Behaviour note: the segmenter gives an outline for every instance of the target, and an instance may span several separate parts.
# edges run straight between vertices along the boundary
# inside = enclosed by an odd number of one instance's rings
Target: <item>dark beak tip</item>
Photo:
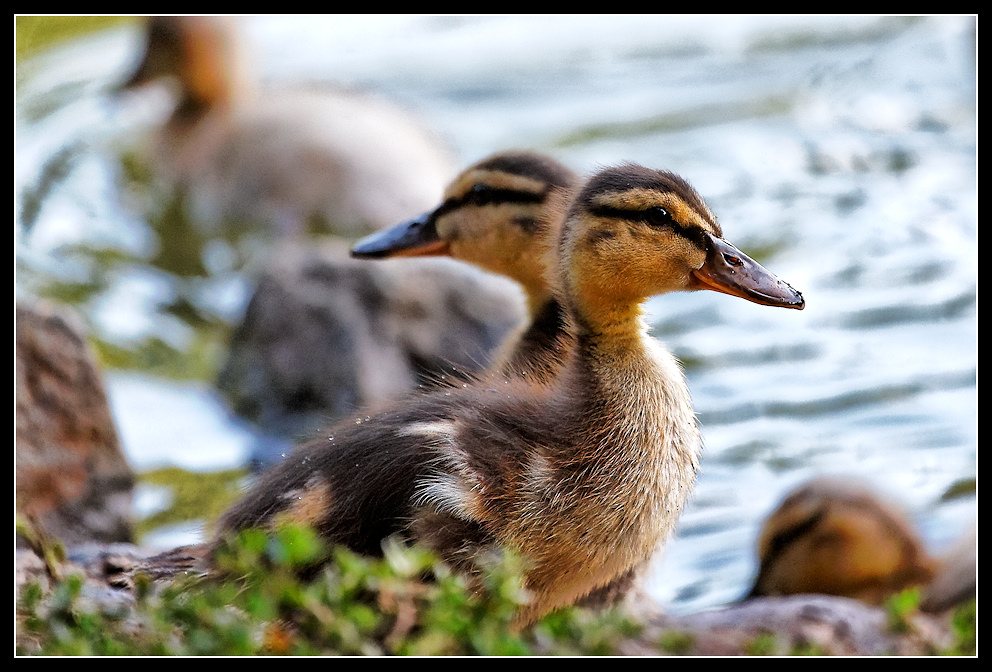
[[[793,297],[786,307],[789,307],[798,310],[804,309],[805,305],[805,300],[801,292],[795,289],[789,284],[783,281],[782,282],[783,289]]]
[[[781,292],[770,301],[769,305],[799,310],[803,310],[805,306],[805,300],[801,293],[793,288],[787,283],[780,281],[780,286]]]
[[[351,258],[362,259],[379,258],[385,256],[385,252],[373,245],[362,245],[360,241],[350,248],[349,255]]]
[[[395,226],[372,233],[354,243],[349,252],[351,257],[365,259],[382,259],[401,256],[434,256],[447,254],[446,247],[447,243],[438,236],[432,217],[434,213],[428,212]]]

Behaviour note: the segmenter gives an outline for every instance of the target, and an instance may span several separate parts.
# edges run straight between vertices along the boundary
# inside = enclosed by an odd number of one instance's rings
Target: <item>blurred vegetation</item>
[[[175,467],[166,467],[141,473],[138,477],[139,484],[156,487],[165,487],[171,491],[170,503],[165,507],[137,522],[136,538],[139,545],[146,534],[164,527],[194,521],[215,521],[242,495],[241,483],[248,475],[247,469],[236,469],[208,472],[195,472]]]
[[[977,599],[973,598],[957,607],[951,616],[951,623],[955,640],[948,649],[931,651],[933,655],[957,656],[975,656],[977,652],[976,630],[977,626]],[[921,595],[919,588],[909,588],[888,598],[883,605],[886,611],[890,631],[896,634],[905,634],[913,632],[912,615],[918,611]]]
[[[515,612],[526,599],[520,580],[521,562],[511,555],[491,561],[476,584],[450,571],[427,551],[390,542],[382,559],[368,559],[341,549],[326,548],[311,530],[287,526],[272,537],[258,531],[245,531],[218,552],[217,565],[225,578],[182,578],[164,587],[156,587],[144,576],[135,577],[135,600],[132,606],[101,606],[91,597],[81,576],[71,575],[47,588],[37,582],[25,585],[17,602],[17,655],[607,655],[613,653],[615,643],[636,635],[639,628],[615,612],[596,614],[580,609],[564,609],[523,630],[512,627]]]
[[[927,643],[927,654],[937,656],[975,656],[977,652],[976,645],[976,600],[972,599],[956,608],[950,618],[954,642],[944,650]],[[920,588],[909,588],[887,599],[883,605],[887,619],[887,630],[895,636],[913,639],[915,630],[914,617],[919,616]],[[772,632],[765,632],[756,636],[744,649],[747,656],[821,656],[830,654],[814,642],[795,643],[787,641]],[[664,642],[664,650],[677,653],[681,637],[681,649],[691,648],[692,642],[683,634],[674,634],[669,641]]]
[[[955,644],[948,650],[941,653],[945,655],[973,656],[977,655],[977,598],[973,598],[956,609],[952,617],[956,640]]]
[[[977,479],[973,477],[971,478],[959,479],[950,485],[940,498],[941,501],[952,501],[961,498],[971,497],[977,495]]]
[[[63,41],[122,24],[134,20],[134,17],[124,16],[62,16],[40,15],[21,15],[15,17],[15,57],[18,62]]]
[[[126,153],[121,158],[121,191],[141,204],[142,219],[131,222],[150,242],[141,250],[124,250],[116,243],[84,242],[63,244],[55,251],[59,264],[35,267],[18,259],[18,283],[26,293],[76,307],[88,322],[90,337],[103,368],[140,371],[160,377],[181,380],[213,380],[233,329],[228,315],[219,314],[213,301],[243,283],[242,270],[264,247],[262,236],[254,226],[237,222],[224,222],[205,234],[192,218],[185,194],[157,183],[152,172],[136,156]],[[166,288],[148,305],[147,319],[156,326],[139,335],[122,338],[104,333],[92,318],[97,306],[120,288],[127,278],[142,278]],[[25,232],[30,235],[32,221],[22,213]],[[158,335],[171,334],[169,340]]]
[[[145,244],[127,246],[117,242],[89,240],[64,244],[53,252],[53,262],[42,263],[17,257],[17,286],[28,296],[41,297],[76,307],[87,321],[92,340],[103,368],[142,371],[157,376],[175,379],[212,380],[230,334],[230,314],[219,314],[215,301],[241,280],[240,272],[250,253],[246,248],[262,246],[255,238],[245,243],[249,226],[237,221],[205,231],[190,219],[185,194],[176,193],[159,182],[141,152],[140,141],[108,159],[119,162],[118,178],[123,208],[139,214],[126,223]],[[132,16],[15,16],[16,57],[18,62],[67,40],[139,20]],[[75,171],[83,170],[91,148],[78,140],[58,150],[43,164],[37,181],[23,187],[18,220],[25,236],[30,236],[47,202],[56,199]],[[93,317],[95,308],[130,278],[139,278],[166,288],[147,309],[151,328],[140,334],[125,337],[104,333]],[[19,100],[18,114],[27,119],[38,112]]]

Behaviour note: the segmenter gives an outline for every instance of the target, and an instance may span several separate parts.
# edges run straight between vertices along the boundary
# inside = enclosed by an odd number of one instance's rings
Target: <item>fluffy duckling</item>
[[[364,233],[387,226],[429,207],[455,171],[451,155],[436,138],[407,113],[390,104],[365,95],[326,88],[261,89],[249,69],[235,22],[231,17],[169,16],[148,18],[144,51],[139,64],[122,89],[133,89],[153,82],[172,81],[177,99],[173,113],[159,133],[153,155],[154,166],[191,194],[196,214],[208,220],[231,218],[257,224],[277,224],[285,233],[297,233],[308,228],[344,234]]]
[[[574,345],[553,382],[539,386],[520,378],[427,393],[365,420],[336,425],[329,434],[304,445],[264,476],[220,521],[221,532],[252,526],[272,526],[283,520],[312,524],[328,539],[365,553],[379,553],[382,538],[398,532],[429,546],[458,568],[471,569],[473,559],[495,547],[514,548],[527,562],[525,582],[532,599],[517,619],[522,624],[576,601],[642,565],[669,536],[694,484],[702,443],[684,377],[676,359],[648,335],[640,306],[649,296],[682,290],[713,289],[763,304],[802,309],[802,296],[721,238],[721,229],[700,196],[679,176],[630,164],[596,173],[573,197],[553,238],[554,283]]]
[[[438,208],[396,226],[364,237],[352,247],[352,257],[378,259],[408,256],[446,255],[515,280],[523,288],[529,310],[527,322],[504,343],[489,370],[499,376],[520,377],[542,384],[549,383],[557,373],[571,345],[565,312],[549,284],[547,239],[557,213],[556,207],[577,184],[579,176],[552,157],[526,150],[509,150],[494,154],[469,167],[450,184]],[[641,611],[651,606],[639,591],[650,562],[646,563],[589,594],[581,604],[596,607],[628,600],[631,608]]]
[[[789,494],[765,522],[759,541],[760,569],[749,597],[813,593],[843,596],[878,605],[887,597],[908,587],[926,585],[933,577],[936,566],[907,516],[897,506],[881,497],[863,482],[853,478],[819,477],[802,485]]]
[[[522,375],[538,382],[548,382],[557,370],[568,344],[564,312],[547,279],[546,258],[547,237],[556,216],[555,205],[578,183],[578,177],[569,169],[551,157],[529,151],[514,150],[496,153],[474,164],[460,174],[445,190],[442,203],[433,210],[396,226],[367,236],[352,246],[351,256],[370,259],[416,256],[445,255],[511,278],[523,287],[528,309],[528,320],[518,333],[509,338],[495,358],[492,369],[511,376]]]

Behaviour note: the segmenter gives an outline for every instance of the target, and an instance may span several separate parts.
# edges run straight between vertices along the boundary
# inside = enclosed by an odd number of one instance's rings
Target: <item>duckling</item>
[[[522,376],[534,382],[546,384],[554,378],[571,344],[564,310],[552,291],[548,278],[546,240],[556,205],[575,187],[579,176],[554,158],[527,150],[500,151],[470,166],[450,184],[439,207],[392,228],[369,235],[352,246],[352,257],[378,259],[411,256],[446,255],[515,280],[523,288],[529,311],[528,320],[517,333],[507,338],[489,370],[503,376]],[[652,607],[644,596],[642,582],[651,564],[647,562],[581,599],[581,605],[597,607],[628,601],[628,607],[643,613]]]
[[[803,296],[725,241],[714,216],[694,189],[678,175],[627,164],[597,173],[576,193],[552,232],[553,286],[564,311],[572,346],[554,381],[539,385],[520,377],[427,393],[366,419],[335,425],[328,434],[303,445],[266,475],[219,522],[220,535],[240,528],[277,525],[283,520],[311,524],[328,539],[364,553],[381,553],[381,539],[396,532],[428,546],[457,568],[472,571],[474,559],[494,549],[509,548],[521,554],[527,564],[524,580],[532,600],[517,615],[523,625],[623,577],[650,558],[671,532],[695,482],[702,443],[686,382],[677,360],[647,333],[641,305],[650,296],[675,291],[711,289],[766,305],[802,309]]]
[[[510,337],[496,356],[491,369],[507,375],[522,375],[539,382],[546,382],[553,377],[568,346],[564,312],[548,281],[545,259],[546,240],[555,207],[578,182],[578,176],[554,158],[526,150],[511,150],[494,154],[465,169],[445,190],[442,203],[430,212],[359,240],[350,250],[353,257],[374,259],[407,256],[446,255],[515,280],[523,288],[528,310],[528,320],[518,333]]]
[[[912,586],[923,586],[931,581],[937,567],[905,513],[893,503],[884,499],[857,478],[819,477],[802,485],[790,493],[765,522],[759,541],[760,569],[748,597],[814,593],[845,596],[878,606],[890,595]]]
[[[296,234],[309,229],[343,234],[359,234],[387,226],[429,207],[455,171],[451,152],[415,118],[397,107],[367,95],[326,88],[298,88],[262,89],[248,66],[235,21],[232,17],[188,16],[149,17],[142,59],[121,90],[133,90],[153,82],[172,81],[178,99],[171,116],[157,135],[153,157],[156,167],[179,187],[189,191],[195,214],[208,221],[232,218],[252,224],[275,224],[282,233]]]

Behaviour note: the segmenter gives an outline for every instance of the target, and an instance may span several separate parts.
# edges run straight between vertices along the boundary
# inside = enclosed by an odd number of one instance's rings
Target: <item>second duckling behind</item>
[[[448,256],[516,281],[523,290],[528,309],[528,318],[517,334],[509,338],[495,358],[494,370],[504,375],[544,382],[552,380],[571,346],[564,309],[551,288],[549,277],[549,241],[578,178],[572,171],[551,157],[527,150],[500,151],[466,168],[445,190],[441,204],[427,213],[359,240],[351,249],[352,257],[372,259],[417,256]]]

